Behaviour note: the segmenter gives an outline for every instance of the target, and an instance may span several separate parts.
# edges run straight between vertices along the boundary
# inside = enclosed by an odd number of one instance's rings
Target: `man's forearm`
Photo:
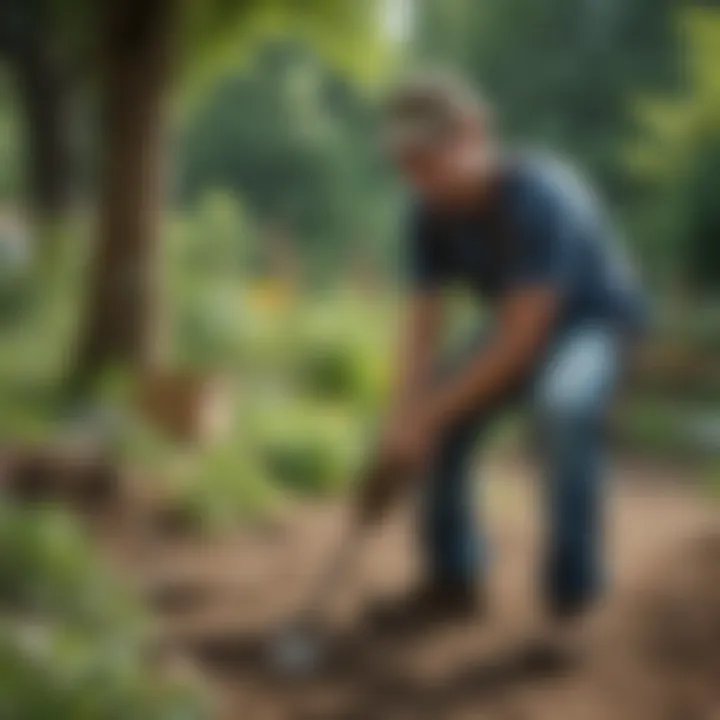
[[[392,387],[390,402],[391,410],[398,410],[413,402],[428,384],[433,368],[441,322],[439,301],[431,296],[421,296],[411,300],[406,319],[400,348],[396,362],[396,373]]]
[[[557,309],[557,294],[550,288],[538,288],[517,292],[506,300],[501,311],[498,334],[495,341],[478,355],[465,370],[436,389],[428,398],[428,413],[435,424],[451,423],[454,419],[470,411],[475,411],[490,403],[508,390],[526,374],[536,359],[539,351],[548,337]]]
[[[532,353],[500,345],[491,345],[480,353],[464,372],[440,385],[427,399],[430,415],[441,424],[450,423],[467,412],[480,410],[510,389],[515,382],[521,377],[525,369],[532,361]]]
[[[396,374],[391,388],[390,406],[391,410],[398,410],[414,402],[428,386],[428,380],[431,374],[432,364],[431,354],[424,349],[420,353],[414,351],[415,343],[409,344],[402,349],[396,362]]]

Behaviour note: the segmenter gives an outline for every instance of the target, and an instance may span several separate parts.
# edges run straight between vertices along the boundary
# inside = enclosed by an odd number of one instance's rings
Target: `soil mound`
[[[641,587],[622,618],[619,641],[621,648],[626,648],[627,654],[615,664],[616,674],[622,677],[622,683],[634,698],[633,704],[639,711],[634,717],[674,720],[713,720],[720,716],[720,531],[690,541],[655,569],[645,584]]]

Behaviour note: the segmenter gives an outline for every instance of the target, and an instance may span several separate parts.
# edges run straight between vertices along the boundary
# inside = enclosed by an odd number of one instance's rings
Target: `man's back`
[[[503,173],[485,207],[457,213],[435,210],[423,204],[416,210],[411,233],[411,255],[415,281],[422,287],[458,282],[467,284],[485,300],[492,302],[519,286],[550,285],[557,289],[561,298],[561,310],[558,316],[558,327],[574,322],[598,320],[633,328],[643,324],[645,316],[644,299],[612,227],[597,198],[572,170],[550,156],[526,155],[505,162]]]

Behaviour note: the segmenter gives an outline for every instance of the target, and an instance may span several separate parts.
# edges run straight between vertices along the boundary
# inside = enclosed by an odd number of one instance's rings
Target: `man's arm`
[[[462,373],[447,381],[427,398],[427,411],[434,426],[444,426],[469,411],[474,411],[491,402],[517,381],[533,364],[546,341],[556,318],[560,299],[557,289],[551,286],[533,286],[514,290],[502,303],[499,314],[499,327],[495,338]]]
[[[441,238],[437,235],[435,223],[430,212],[420,204],[415,204],[412,208],[407,220],[407,260],[408,294],[400,329],[400,346],[396,366],[391,407],[393,414],[402,413],[408,403],[414,401],[430,377],[438,346],[442,322],[443,308],[442,292],[448,278],[447,269],[441,249]]]
[[[362,522],[369,522],[381,515],[410,476],[400,468],[412,470],[432,445],[434,433],[468,411],[475,411],[509,386],[530,367],[547,338],[557,313],[559,294],[555,288],[540,286],[514,291],[503,303],[500,313],[500,326],[495,340],[461,373],[433,391],[426,382],[429,376],[436,346],[440,315],[437,299],[429,295],[412,302],[407,325],[407,337],[398,367],[403,377],[398,385],[400,402],[391,418],[381,445],[378,467],[363,486],[359,506]]]
[[[527,186],[524,196],[516,209],[513,234],[515,245],[507,295],[498,308],[498,328],[493,342],[461,373],[432,394],[428,402],[429,421],[436,426],[450,422],[467,411],[480,409],[506,390],[531,368],[549,337],[567,292],[574,267],[573,225],[575,214],[571,197],[557,184],[543,179]]]
[[[402,411],[409,403],[413,403],[425,388],[431,375],[439,340],[442,323],[442,303],[439,293],[434,290],[413,292],[409,298],[401,323],[400,332],[401,336],[395,368],[395,375],[392,387],[391,408],[391,415]]]
[[[418,290],[410,295],[400,329],[401,336],[395,368],[395,374],[389,411],[376,453],[362,483],[358,504],[359,519],[363,523],[370,523],[379,517],[402,488],[407,479],[407,474],[394,464],[398,458],[394,451],[394,439],[398,429],[404,427],[406,414],[415,407],[428,387],[428,380],[432,372],[442,323],[442,301],[437,290]]]

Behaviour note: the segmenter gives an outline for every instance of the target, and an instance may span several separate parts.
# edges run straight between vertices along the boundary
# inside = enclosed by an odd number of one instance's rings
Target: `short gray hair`
[[[457,129],[467,122],[475,119],[485,121],[488,115],[488,106],[482,96],[471,85],[455,75],[435,71],[415,74],[405,78],[393,88],[388,97],[385,105],[383,138],[387,149],[395,152],[410,149],[436,148]]]

